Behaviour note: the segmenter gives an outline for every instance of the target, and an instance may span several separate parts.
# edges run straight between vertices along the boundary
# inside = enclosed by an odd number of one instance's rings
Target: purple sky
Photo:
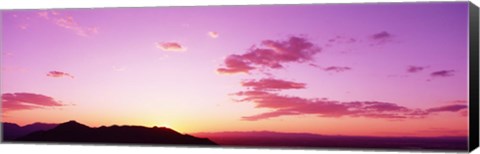
[[[93,125],[114,124],[168,125],[186,132],[233,130],[266,130],[365,135],[392,130],[394,135],[404,135],[410,132],[437,128],[461,131],[460,135],[466,135],[467,118],[455,112],[465,110],[465,105],[450,106],[455,103],[467,101],[467,78],[468,6],[466,2],[448,3],[346,4],[253,6],[127,8],[43,10],[8,10],[2,12],[2,74],[1,87],[3,94],[25,93],[43,95],[62,102],[60,107],[33,102],[34,106],[29,108],[16,104],[21,96],[29,98],[33,95],[19,95],[11,99],[12,108],[4,116],[6,120],[23,124],[38,121],[59,122],[74,119]],[[341,107],[350,102],[389,102],[405,108],[432,112],[426,117],[399,121],[381,118],[373,118],[364,113],[360,115],[338,111],[332,114],[319,110],[311,111],[303,110],[302,103],[293,103],[294,113],[270,106],[258,100],[237,103],[235,93],[246,90],[249,86],[241,84],[250,81],[250,85],[262,84],[263,88],[252,89],[270,92],[275,95],[261,95],[262,99],[280,96],[282,100],[294,97],[305,99],[307,103],[327,103],[315,99],[331,100]],[[298,44],[290,42],[293,37],[312,45],[310,54],[302,55]],[[352,130],[334,128],[352,126],[357,122],[371,123],[371,128]],[[278,128],[284,121],[298,121],[298,127]],[[311,122],[330,124],[331,128],[316,126],[304,129]],[[262,49],[272,49],[289,53],[284,55],[273,53],[266,54]],[[270,112],[275,113],[273,117],[255,116]],[[282,68],[276,68],[263,62],[280,64]],[[428,135],[459,135],[436,132]],[[296,83],[297,88],[291,88],[290,82]],[[342,115],[342,117],[327,117],[327,115]],[[395,128],[386,128],[381,125],[390,125]],[[333,122],[338,118],[342,118],[341,122]],[[248,98],[254,95],[242,95]],[[253,57],[257,53],[264,54]]]

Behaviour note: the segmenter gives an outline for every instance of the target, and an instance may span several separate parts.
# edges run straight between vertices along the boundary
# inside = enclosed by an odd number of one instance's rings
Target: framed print
[[[478,147],[479,88],[478,21],[478,7],[469,2],[406,2],[396,3],[309,4],[289,5],[186,6],[123,8],[1,10],[1,88],[2,143],[27,143],[113,145],[142,145],[167,146],[321,149],[364,149],[468,152]]]

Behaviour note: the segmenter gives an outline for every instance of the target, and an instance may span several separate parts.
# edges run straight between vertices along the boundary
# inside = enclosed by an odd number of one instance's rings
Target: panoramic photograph
[[[434,3],[381,3],[347,4],[213,6],[65,9],[1,10],[1,97],[2,141],[12,143],[44,143],[63,144],[185,146],[269,148],[438,150],[467,151],[468,144],[468,2],[438,2]]]

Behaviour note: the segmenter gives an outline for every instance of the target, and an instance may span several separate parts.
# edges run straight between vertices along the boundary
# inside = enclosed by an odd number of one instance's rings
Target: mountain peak
[[[63,123],[60,124],[56,127],[54,129],[71,130],[86,129],[91,128],[78,122],[74,120],[70,120],[70,121]]]
[[[74,120],[70,120],[70,121],[64,123],[75,123],[80,124],[78,122]]]
[[[171,129],[165,128],[149,128],[142,126],[123,126],[97,127],[89,127],[72,120],[61,124],[54,128],[46,131],[38,131],[16,139],[16,141],[38,141],[61,142],[84,142],[107,143],[125,143],[148,144],[171,144],[182,145],[180,144],[189,145],[218,145],[207,138],[198,138],[193,136],[181,134]]]

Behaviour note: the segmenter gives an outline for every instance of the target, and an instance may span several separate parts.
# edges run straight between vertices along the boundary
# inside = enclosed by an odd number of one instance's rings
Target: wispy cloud
[[[68,73],[63,72],[59,71],[51,71],[47,73],[47,76],[50,77],[56,78],[67,77],[74,78],[74,76]]]
[[[46,108],[53,107],[57,107],[64,106],[61,101],[59,101],[55,100],[51,97],[39,94],[31,93],[5,93],[3,94],[2,95],[2,108],[4,112],[14,111],[19,110],[28,110]]]
[[[437,107],[427,109],[428,112],[456,112],[461,110],[469,108],[468,107],[468,106],[464,104],[452,104],[454,105],[449,105]]]
[[[219,33],[217,32],[211,31],[207,33],[209,37],[210,36],[212,38],[218,38],[219,37]]]
[[[335,66],[330,66],[322,69],[325,71],[329,71],[338,72],[342,72],[347,71],[353,69],[349,67]]]
[[[266,79],[254,80],[250,80],[244,81],[240,84],[244,87],[251,88],[255,90],[277,90],[296,89],[304,89],[306,85],[305,83],[301,83],[289,81],[282,80],[278,79],[268,78]]]
[[[328,40],[328,43],[337,43],[342,44],[355,43],[359,41],[360,40],[354,39],[356,38],[341,36],[339,35],[335,37]]]
[[[269,109],[272,111],[262,113],[255,115],[242,117],[242,119],[251,121],[291,115],[316,115],[320,117],[359,117],[385,119],[396,120],[408,119],[423,118],[433,113],[442,112],[458,112],[463,115],[464,110],[468,107],[464,104],[454,104],[424,109],[409,108],[395,103],[378,101],[349,101],[347,102],[331,100],[324,98],[304,98],[295,96],[283,95],[276,93],[281,90],[292,89],[305,89],[307,84],[268,78],[267,79],[255,80],[249,80],[242,82],[242,86],[247,88],[248,90],[235,93],[231,95],[238,97],[235,101],[240,102],[245,102],[254,103],[256,108],[264,108]]]
[[[453,101],[447,102],[446,105],[438,107],[432,108],[431,109],[431,110],[435,110],[438,112],[458,112],[460,115],[465,117],[468,116],[469,112],[468,114],[469,107],[468,109],[468,101],[466,100],[455,100]]]
[[[426,69],[426,67],[422,66],[415,66],[411,65],[410,67],[409,65],[406,71],[409,73],[417,73],[422,71]]]
[[[447,77],[454,76],[454,74],[455,70],[439,70],[441,71],[436,71],[431,73],[430,76],[433,77]]]
[[[301,114],[296,112],[291,111],[281,110],[277,110],[275,111],[262,113],[260,114],[250,116],[246,116],[242,117],[242,120],[251,121],[255,121],[259,120],[272,118],[281,116],[292,115],[296,115]]]
[[[376,33],[370,36],[370,38],[372,41],[371,45],[375,46],[376,45],[382,45],[389,42],[393,41],[393,37],[395,36],[390,33],[386,31],[382,31],[378,33]]]
[[[175,42],[159,42],[157,43],[156,44],[157,48],[158,48],[164,51],[165,51],[182,52],[187,50],[188,49],[180,44],[181,43]]]
[[[293,36],[285,40],[278,41],[270,40],[265,40],[261,42],[260,47],[252,46],[246,53],[238,55],[239,54],[235,54],[228,56],[225,60],[225,67],[217,69],[218,72],[223,73],[241,73],[239,72],[248,73],[252,70],[260,68],[263,69],[279,69],[284,68],[284,64],[293,62],[297,63],[301,63],[313,60],[313,56],[322,50],[306,39],[302,37]],[[234,63],[237,65],[232,65]]]
[[[387,39],[392,37],[393,36],[389,33],[385,31],[384,31],[377,33],[371,36],[372,39],[381,40]]]
[[[345,116],[354,117],[366,117],[370,118],[393,119],[421,118],[429,114],[428,112],[418,109],[412,109],[392,103],[375,101],[365,101],[343,102],[335,101],[331,100],[314,98],[315,99],[307,99],[299,97],[275,94],[275,93],[253,90],[255,91],[243,91],[234,94],[242,98],[236,101],[243,102],[251,102],[256,104],[256,108],[264,108],[273,109],[273,111],[259,114],[257,115],[243,117],[244,120],[258,120],[289,115],[308,115],[306,114],[316,115],[322,117],[341,117]]]
[[[86,37],[87,36],[91,36],[97,34],[99,31],[97,27],[86,27],[81,25],[75,20],[73,16],[68,15],[55,11],[51,10],[53,11],[43,11],[36,13],[39,17],[51,22],[60,27],[66,29],[73,31],[77,35]]]
[[[309,65],[316,68],[320,69],[324,71],[331,72],[342,72],[352,70],[352,68],[351,67],[343,66],[332,66],[324,67],[311,63]]]

